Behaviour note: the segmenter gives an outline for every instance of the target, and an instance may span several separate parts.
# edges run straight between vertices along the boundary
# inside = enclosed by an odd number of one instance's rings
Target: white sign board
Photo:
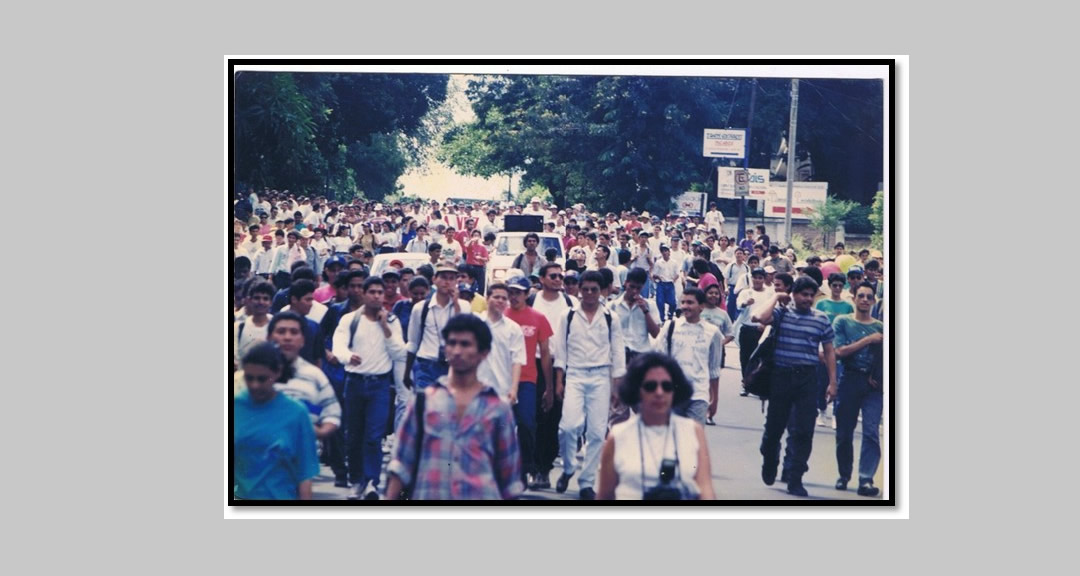
[[[705,211],[707,195],[706,193],[692,192],[686,192],[672,198],[672,209],[673,213],[678,214],[685,211],[689,217],[704,216]]]
[[[749,174],[748,170],[737,170],[735,173],[735,195],[739,197],[745,197],[749,196]]]
[[[770,199],[769,184],[769,169],[749,169],[748,185],[749,189],[747,199],[754,200],[765,200]],[[735,173],[742,170],[737,168],[719,167],[718,172],[718,198],[738,198],[736,192]]]
[[[818,205],[825,201],[827,193],[828,182],[795,182],[793,187],[792,208],[792,219],[809,219],[810,215]],[[782,217],[786,215],[787,184],[783,181],[770,184],[770,196],[776,198],[767,200],[764,208],[765,216]]]
[[[746,141],[745,130],[736,129],[732,130],[704,129],[703,157],[739,159],[744,158]]]

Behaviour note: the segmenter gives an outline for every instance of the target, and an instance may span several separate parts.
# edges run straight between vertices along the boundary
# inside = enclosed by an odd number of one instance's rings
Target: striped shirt
[[[295,375],[286,383],[275,383],[275,389],[290,398],[298,402],[306,408],[313,424],[331,423],[340,427],[342,411],[333,389],[324,373],[319,369],[299,356],[294,362]]]
[[[812,309],[807,314],[801,314],[793,307],[777,306],[773,312],[773,324],[775,329],[777,319],[780,318],[779,337],[775,353],[775,362],[777,366],[786,367],[815,366],[819,363],[818,350],[819,344],[827,343],[831,344],[834,338],[834,332],[827,315],[821,311]]]
[[[418,475],[411,498],[418,500],[494,500],[515,498],[525,490],[521,480],[521,461],[513,413],[510,405],[500,399],[494,388],[486,385],[471,402],[460,419],[456,417],[456,403],[448,388],[448,381],[445,376],[425,389],[424,434],[420,454],[415,453],[419,419],[414,413],[415,403],[409,405],[397,431],[397,446],[387,473],[396,475],[404,486],[408,486],[416,469]]]

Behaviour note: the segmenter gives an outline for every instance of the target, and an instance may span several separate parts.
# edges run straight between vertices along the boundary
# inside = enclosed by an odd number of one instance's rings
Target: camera
[[[660,484],[644,492],[643,496],[643,500],[682,500],[682,494],[679,489],[671,485],[676,475],[676,471],[677,461],[672,459],[664,459],[661,463],[659,474]]]

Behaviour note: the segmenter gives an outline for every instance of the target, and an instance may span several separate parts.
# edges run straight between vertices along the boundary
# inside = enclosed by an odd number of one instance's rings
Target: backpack
[[[672,342],[673,334],[675,326],[675,320],[674,318],[670,321],[666,336],[667,340],[667,353],[670,357],[672,350]]]
[[[359,314],[360,310],[357,310],[350,324],[350,334],[348,348],[352,349],[355,337],[362,314]],[[389,323],[396,321],[396,317],[392,314],[388,314],[387,321]],[[426,311],[426,303],[425,305],[425,313]]]
[[[612,317],[610,311],[603,309],[604,316],[606,321],[609,335],[609,346],[612,342],[613,337],[612,330]],[[566,336],[566,341],[568,346],[571,325],[575,310],[570,310],[567,317]]]
[[[745,391],[756,396],[762,400],[762,412],[766,401],[769,397],[774,363],[774,356],[779,334],[780,324],[785,314],[783,307],[770,326],[766,327],[767,333],[752,353],[748,361],[748,367],[746,375],[743,379],[743,387]]]

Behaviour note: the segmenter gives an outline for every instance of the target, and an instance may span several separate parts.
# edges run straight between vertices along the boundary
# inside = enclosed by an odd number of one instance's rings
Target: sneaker
[[[846,491],[849,480],[846,478],[841,477],[837,481],[835,485],[835,489],[839,491]]]
[[[596,496],[595,491],[591,488],[586,488],[581,490],[579,494],[580,500],[595,500]]]
[[[712,417],[707,417],[706,421],[706,425],[713,426],[717,425]]]
[[[372,481],[369,481],[365,487],[362,495],[364,500],[379,500],[380,496]]]
[[[799,480],[794,480],[788,484],[787,491],[789,494],[802,497],[807,497],[808,493],[802,484],[801,479],[797,479]]]
[[[828,424],[826,422],[825,411],[819,411],[819,414],[816,420],[816,426],[824,427]]]
[[[549,474],[540,473],[533,476],[533,482],[530,487],[531,490],[551,489],[551,485],[549,477]]]
[[[348,488],[350,485],[348,481],[346,476],[335,476],[335,480],[334,485],[335,487],[344,488]]]
[[[785,484],[790,482],[791,478],[790,477],[789,471],[787,469],[783,469],[780,476],[780,481]]]
[[[364,492],[365,486],[358,484],[353,484],[353,487],[350,493],[347,497],[348,500],[364,500]]]
[[[835,417],[831,419],[831,427],[833,431],[835,431],[837,426],[836,418]]]
[[[871,497],[875,497],[880,494],[880,490],[871,483],[864,483],[866,484],[861,484],[856,493],[861,496]]]
[[[556,485],[556,491],[559,493],[565,493],[568,487],[568,483],[572,476],[572,474],[568,475],[564,473],[562,473],[559,478]]]

